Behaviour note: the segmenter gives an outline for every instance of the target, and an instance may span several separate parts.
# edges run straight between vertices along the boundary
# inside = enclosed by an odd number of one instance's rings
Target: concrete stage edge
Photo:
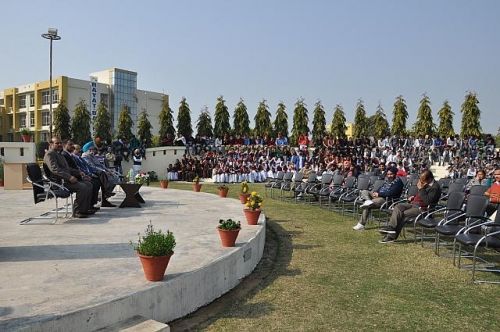
[[[168,322],[184,316],[209,303],[238,285],[243,278],[252,272],[262,257],[265,243],[265,218],[262,214],[257,226],[247,226],[239,200],[219,198],[215,195],[178,190],[145,187],[140,190],[146,202],[141,209],[127,208],[123,209],[113,208],[102,209],[92,218],[71,220],[51,225],[36,221],[31,225],[18,225],[19,221],[27,217],[39,215],[55,206],[53,200],[33,206],[32,191],[0,191],[0,210],[5,211],[0,217],[0,331],[92,331],[104,328],[138,315],[161,322]],[[143,232],[150,219],[157,228],[172,230],[176,238],[177,246],[162,282],[148,282],[144,278],[140,263],[127,241],[137,239],[137,231]],[[219,218],[236,218],[243,222],[235,248],[222,248],[216,229]],[[118,204],[124,195],[119,193],[111,200]]]

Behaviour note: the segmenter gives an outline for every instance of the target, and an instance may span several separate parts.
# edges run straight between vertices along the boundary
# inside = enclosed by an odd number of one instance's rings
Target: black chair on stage
[[[39,165],[35,163],[26,164],[27,176],[27,181],[31,183],[33,188],[34,203],[36,204],[54,198],[56,206],[54,210],[48,212],[39,217],[31,217],[20,222],[20,224],[26,224],[33,220],[42,219],[54,219],[53,223],[57,222],[59,218],[60,210],[65,209],[64,217],[67,218],[72,214],[72,209],[73,201],[71,193],[63,184],[59,184],[49,180],[48,178],[43,176]],[[64,207],[60,208],[58,204],[58,198],[62,198],[66,199],[66,203]],[[55,218],[54,218],[49,214],[55,214]],[[71,199],[71,205],[69,202]]]

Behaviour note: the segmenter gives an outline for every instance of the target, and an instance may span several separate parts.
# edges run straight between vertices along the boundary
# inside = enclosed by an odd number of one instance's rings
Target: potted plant
[[[30,142],[31,140],[31,135],[29,130],[25,128],[23,128],[22,130],[21,128],[20,134],[23,142]]]
[[[198,192],[200,192],[202,186],[203,185],[198,182],[200,182],[200,178],[198,176],[194,176],[196,177],[193,180],[193,191]]]
[[[167,179],[163,179],[161,180],[160,181],[160,187],[164,189],[167,189],[168,187],[169,182],[168,181]]]
[[[145,173],[141,172],[136,175],[135,178],[134,182],[137,184],[144,184],[149,185],[149,175]]]
[[[163,280],[166,269],[170,259],[174,252],[173,250],[176,244],[174,234],[167,230],[166,234],[159,230],[155,230],[151,222],[150,222],[143,236],[139,233],[139,239],[137,243],[132,243],[132,244],[140,259],[146,279],[150,281],[159,281]]]
[[[246,209],[245,207],[244,211],[247,221],[248,225],[257,225],[258,221],[261,211],[260,209],[263,201],[263,198],[255,191],[251,193],[251,194],[248,198],[246,204],[245,203]]]
[[[247,181],[243,181],[241,184],[240,194],[239,195],[240,201],[242,204],[246,204],[247,200],[248,197],[250,196],[249,191],[249,187]]]
[[[241,228],[241,225],[239,221],[235,221],[231,219],[224,220],[220,218],[218,227],[217,227],[221,241],[223,247],[234,247],[236,239],[238,235]]]
[[[229,190],[229,187],[228,186],[223,184],[218,187],[219,192],[219,196],[223,198],[226,198]]]

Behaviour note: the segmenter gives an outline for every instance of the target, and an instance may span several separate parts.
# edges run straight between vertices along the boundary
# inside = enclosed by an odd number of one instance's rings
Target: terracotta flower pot
[[[168,182],[169,184],[168,180],[160,180],[160,187],[164,189],[167,189],[168,187]]]
[[[225,188],[227,189],[219,189],[219,196],[223,198],[226,198],[229,190],[229,188]]]
[[[240,229],[234,230],[224,230],[217,228],[221,241],[223,247],[234,247],[236,239],[239,233]]]
[[[21,138],[23,142],[30,142],[31,140],[31,135],[21,135]]]
[[[240,193],[239,198],[240,198],[240,202],[243,204],[246,204],[247,200],[247,198],[251,195],[248,193]]]
[[[163,280],[165,273],[167,267],[171,256],[145,256],[138,254],[141,262],[146,279],[150,281],[159,281]]]
[[[258,220],[261,213],[261,210],[259,209],[254,210],[248,209],[244,209],[245,216],[247,220],[247,224],[250,225],[256,225],[258,224]]]
[[[202,184],[197,183],[193,183],[193,191],[198,192],[200,192],[202,185]]]
[[[0,187],[3,187],[4,185],[4,180],[0,180]]]

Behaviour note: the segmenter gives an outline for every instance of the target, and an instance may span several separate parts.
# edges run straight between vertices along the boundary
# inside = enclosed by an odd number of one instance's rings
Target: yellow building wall
[[[2,112],[2,123],[0,130],[5,141],[9,132],[14,133],[14,141],[20,141],[20,130],[18,118],[19,111],[18,98],[19,95],[18,88],[8,88],[3,90],[4,92],[4,108]],[[36,142],[40,140],[40,133],[42,130],[42,99],[41,94],[42,90],[49,89],[50,85],[49,79],[45,81],[35,82],[33,91],[23,91],[22,94],[34,93],[35,99],[34,108],[35,118],[35,122],[33,136]],[[68,78],[64,76],[53,78],[52,83],[53,89],[57,88],[59,97],[59,101],[67,99],[68,91]],[[9,114],[12,114],[13,121],[12,125],[9,126]],[[12,113],[10,113],[11,107],[12,109]]]

